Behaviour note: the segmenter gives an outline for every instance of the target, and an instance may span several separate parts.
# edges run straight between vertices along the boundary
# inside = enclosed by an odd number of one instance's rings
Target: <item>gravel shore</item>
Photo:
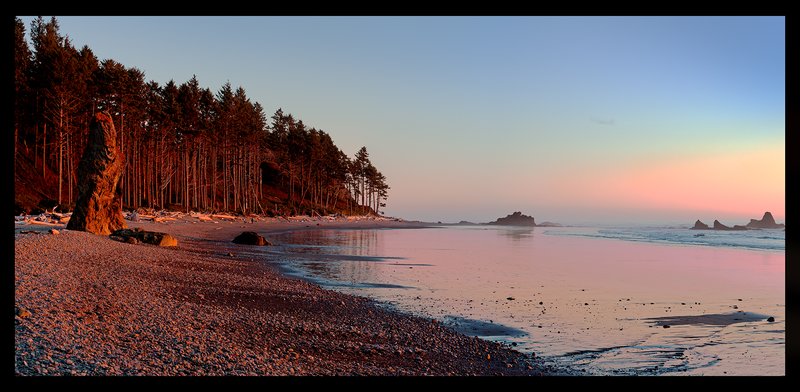
[[[129,226],[167,232],[179,238],[179,247],[165,248],[142,244],[132,245],[84,232],[62,230],[55,235],[40,227],[15,237],[15,373],[19,375],[547,375],[559,372],[504,345],[462,335],[432,320],[384,310],[371,300],[327,290],[306,281],[285,277],[269,264],[234,257],[190,245],[195,241],[231,239],[242,230],[268,232],[317,228],[317,222],[264,223],[179,221],[171,224],[129,223]],[[403,222],[321,222],[319,227],[403,227]]]

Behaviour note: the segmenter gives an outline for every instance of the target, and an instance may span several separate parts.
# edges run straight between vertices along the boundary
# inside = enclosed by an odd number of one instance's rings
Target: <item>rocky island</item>
[[[785,228],[785,224],[777,224],[774,219],[770,211],[765,212],[761,220],[751,219],[749,223],[745,226],[748,228],[771,229]]]
[[[537,226],[533,217],[525,215],[518,211],[505,217],[499,218],[496,221],[487,223],[491,225],[498,225],[521,226]]]
[[[777,224],[772,216],[771,212],[765,212],[761,220],[751,219],[747,225],[735,225],[732,227],[727,226],[716,220],[714,220],[712,228],[698,219],[695,223],[694,226],[689,229],[694,230],[738,230],[761,229],[776,229],[785,228],[785,224]]]
[[[697,220],[694,225],[691,229],[694,230],[709,230],[710,228],[708,225],[699,220]]]

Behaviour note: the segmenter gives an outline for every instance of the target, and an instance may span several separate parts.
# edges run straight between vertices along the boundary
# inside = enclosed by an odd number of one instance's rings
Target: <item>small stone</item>
[[[490,360],[491,360],[491,355],[489,354],[487,354],[487,361]]]
[[[738,306],[737,305],[733,305],[733,309],[738,309]]]
[[[543,302],[541,301],[540,300],[539,305],[543,305]]]
[[[774,322],[775,320],[775,318],[774,317],[770,317],[766,320],[769,322]]]
[[[511,301],[516,299],[513,297],[507,297],[507,300]]]
[[[31,312],[23,308],[17,308],[16,311],[16,316],[17,316],[22,319],[29,317],[32,315]]]
[[[230,257],[234,257],[234,254],[229,252],[227,255]]]
[[[667,329],[665,328],[670,328],[670,325],[663,325],[663,328]]]
[[[61,233],[57,230],[55,229],[51,229],[48,231],[52,234],[57,235]]]

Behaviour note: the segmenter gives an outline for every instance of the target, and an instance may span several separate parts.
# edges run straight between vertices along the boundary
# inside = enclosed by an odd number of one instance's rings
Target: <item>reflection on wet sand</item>
[[[325,230],[293,233],[277,238],[287,253],[283,258],[299,274],[341,291],[375,298],[393,308],[438,319],[466,334],[514,344],[516,349],[591,374],[633,374],[752,375],[785,374],[784,252],[743,249],[671,245],[548,234],[534,228],[468,227],[406,230]],[[774,322],[765,321],[772,315]]]

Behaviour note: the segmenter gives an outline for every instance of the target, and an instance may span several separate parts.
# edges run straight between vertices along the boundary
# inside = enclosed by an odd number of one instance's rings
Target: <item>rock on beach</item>
[[[78,196],[74,211],[67,224],[67,229],[85,231],[101,235],[107,235],[115,230],[127,227],[122,214],[121,197],[121,189],[117,186],[124,167],[124,157],[116,143],[116,132],[111,117],[106,113],[97,113],[92,119],[89,132],[88,142],[78,167]]]
[[[272,246],[273,244],[267,240],[262,236],[255,232],[248,231],[242,233],[233,239],[232,243],[241,244],[262,246]]]

